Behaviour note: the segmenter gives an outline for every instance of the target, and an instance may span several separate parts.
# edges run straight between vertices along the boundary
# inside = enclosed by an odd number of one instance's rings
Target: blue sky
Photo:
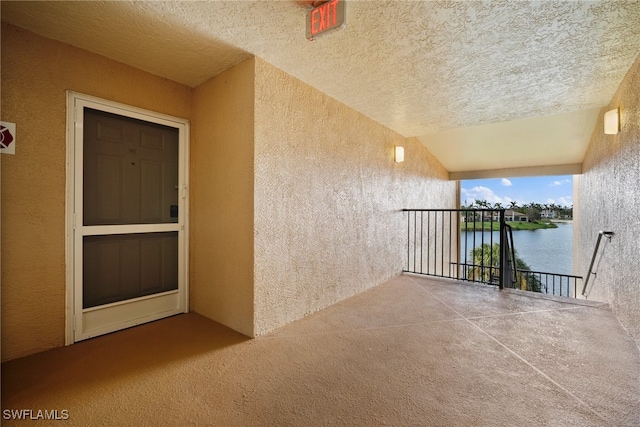
[[[507,207],[511,201],[515,201],[520,205],[531,203],[549,204],[554,203],[561,206],[571,206],[573,202],[573,175],[561,176],[528,177],[469,180],[461,180],[461,203],[467,205],[477,199],[484,200],[493,204],[498,202]]]

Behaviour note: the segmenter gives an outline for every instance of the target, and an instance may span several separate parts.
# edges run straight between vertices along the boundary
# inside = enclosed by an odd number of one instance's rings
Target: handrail
[[[593,272],[593,268],[597,255],[601,240],[603,236],[610,242],[614,232],[608,231],[604,231],[600,230],[599,233],[593,255],[585,281],[582,292],[581,291],[582,296],[586,296],[586,291],[591,275],[597,275]]]

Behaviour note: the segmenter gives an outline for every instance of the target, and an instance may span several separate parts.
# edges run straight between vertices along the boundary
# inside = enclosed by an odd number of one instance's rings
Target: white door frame
[[[81,106],[87,106],[91,108],[141,120],[160,124],[178,129],[180,157],[184,159],[179,165],[179,185],[181,192],[179,199],[179,235],[183,236],[179,241],[180,251],[183,255],[178,261],[178,307],[174,314],[181,312],[188,312],[188,258],[188,235],[189,201],[188,197],[189,159],[189,124],[187,120],[142,109],[67,90],[66,169],[65,241],[66,285],[65,322],[65,346],[94,335],[77,338],[75,331],[83,313],[77,313],[82,303],[75,299],[78,274],[81,285],[82,265],[77,265],[78,254],[74,250],[83,239],[77,225],[82,221],[81,217],[76,218],[76,197],[82,197],[82,184],[76,164],[76,155],[82,154],[82,119],[78,117],[77,112]],[[99,334],[107,333],[166,316],[162,315],[155,318],[136,319],[109,329],[103,328]],[[148,298],[143,297],[138,299],[143,305]]]

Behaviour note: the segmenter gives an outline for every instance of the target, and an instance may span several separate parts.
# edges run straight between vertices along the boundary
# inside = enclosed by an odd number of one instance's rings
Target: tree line
[[[573,216],[573,206],[561,206],[554,203],[544,204],[533,202],[526,204],[519,205],[516,201],[511,201],[509,205],[505,206],[501,203],[495,203],[493,204],[485,200],[477,199],[467,205],[462,205],[462,209],[508,209],[528,215],[530,221],[535,221],[543,218],[564,219],[571,219]]]

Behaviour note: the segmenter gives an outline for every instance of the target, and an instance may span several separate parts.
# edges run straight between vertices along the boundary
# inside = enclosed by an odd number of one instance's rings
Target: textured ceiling
[[[451,172],[581,163],[596,118],[594,111],[608,104],[619,83],[640,52],[640,1],[347,1],[347,27],[309,42],[305,37],[306,1],[225,1],[1,2],[2,20],[194,87],[254,54],[405,136],[417,136]],[[528,131],[527,141],[514,135]],[[515,146],[520,149],[499,150]]]

